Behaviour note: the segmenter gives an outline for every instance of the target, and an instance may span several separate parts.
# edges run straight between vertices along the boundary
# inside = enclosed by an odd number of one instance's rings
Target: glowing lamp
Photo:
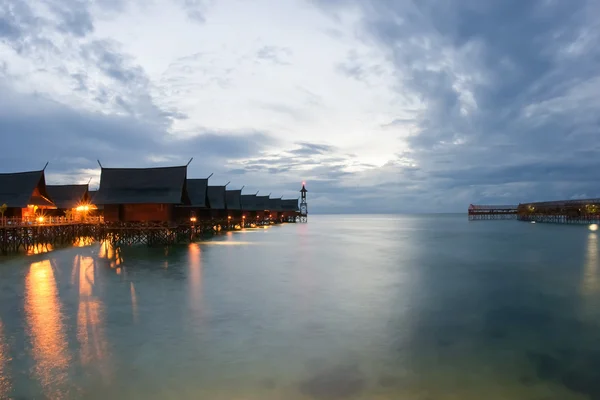
[[[44,218],[45,217],[41,216],[37,218],[37,222],[42,223],[44,222]]]
[[[597,231],[598,229],[598,224],[592,224],[590,225],[589,225],[588,229],[591,231]]]
[[[247,217],[245,215],[241,218],[245,219]]]
[[[228,219],[231,219],[233,217],[229,216],[228,215]]]
[[[190,220],[192,222],[196,222],[197,220],[197,218],[195,217],[191,217]]]

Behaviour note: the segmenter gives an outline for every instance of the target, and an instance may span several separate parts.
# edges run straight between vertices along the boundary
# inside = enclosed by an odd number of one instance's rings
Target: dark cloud
[[[95,40],[81,48],[81,54],[84,59],[90,63],[96,66],[109,77],[125,84],[137,83],[145,85],[149,83],[142,68],[133,64],[116,48],[116,44],[108,40]]]
[[[188,16],[192,20],[196,22],[203,23],[206,21],[205,14],[208,8],[212,5],[212,1],[208,0],[180,0],[182,5]]]
[[[0,106],[0,130],[2,134],[2,148],[14,149],[0,158],[0,171],[18,171],[39,168],[46,161],[52,162],[47,171],[51,174],[69,174],[76,177],[90,169],[97,169],[96,159],[100,159],[104,166],[127,167],[161,165],[178,165],[186,163],[191,156],[195,160],[190,166],[190,175],[227,170],[225,164],[230,160],[245,157],[253,157],[275,142],[269,135],[259,132],[203,132],[191,137],[175,139],[161,125],[129,116],[120,116],[80,111],[36,95],[26,95],[18,94],[6,87],[1,87]]]
[[[454,0],[442,3],[430,0],[401,2],[382,0],[367,2],[348,0],[332,1],[313,1],[333,17],[346,7],[359,7],[363,14],[358,33],[368,45],[381,48],[395,68],[397,79],[393,87],[400,96],[409,92],[423,107],[413,118],[399,118],[382,127],[389,128],[410,127],[408,159],[422,169],[419,174],[428,177],[428,195],[421,200],[430,203],[443,193],[449,198],[470,201],[507,200],[516,202],[542,196],[549,198],[570,197],[577,193],[596,193],[599,119],[596,111],[600,102],[595,94],[600,88],[600,50],[593,44],[600,36],[600,28],[592,15],[598,15],[600,5],[595,1],[578,0],[571,2],[550,1],[544,2]],[[341,73],[359,78],[365,77],[368,62],[351,56]],[[447,208],[465,208],[449,200]],[[402,173],[405,180],[415,178]]]
[[[298,142],[297,145],[301,146],[288,152],[295,155],[300,155],[305,156],[310,155],[330,153],[336,148],[330,145],[310,143],[304,142]]]
[[[55,13],[59,20],[58,27],[60,31],[81,37],[86,35],[94,30],[93,21],[88,8],[90,2],[79,0],[66,1],[64,0],[60,0],[52,2],[50,9]]]

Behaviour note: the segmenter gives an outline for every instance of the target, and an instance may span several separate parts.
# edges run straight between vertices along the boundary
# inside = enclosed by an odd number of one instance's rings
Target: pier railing
[[[45,217],[28,218],[0,217],[0,227],[16,227],[39,226],[71,225],[76,224],[102,224],[104,221],[103,217],[99,216],[79,218],[55,217],[43,216]]]

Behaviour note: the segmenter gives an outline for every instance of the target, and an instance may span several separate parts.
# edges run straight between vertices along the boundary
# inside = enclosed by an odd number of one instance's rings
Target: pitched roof
[[[80,185],[47,185],[46,187],[47,191],[55,205],[59,208],[63,209],[76,208],[81,203],[88,199],[88,184],[82,184]]]
[[[282,211],[282,200],[278,198],[274,199],[269,199],[269,209],[276,212],[278,211]]]
[[[208,207],[207,198],[207,193],[208,179],[205,178],[201,179],[187,179],[187,190],[190,200],[191,206],[198,207]]]
[[[0,205],[5,204],[9,207],[20,208],[27,207],[28,204],[42,206],[54,206],[46,191],[44,171],[37,171],[13,173],[4,173],[0,174]],[[39,186],[39,194],[34,193]]]
[[[257,202],[256,197],[258,196],[251,194],[253,195],[241,195],[241,202],[242,210],[247,211],[254,211],[258,210],[257,206]]]
[[[282,199],[281,201],[282,205],[282,209],[285,211],[297,211],[299,210],[298,205],[298,200],[296,199]]]
[[[241,190],[226,190],[226,205],[228,210],[240,210],[242,209],[241,202]]]
[[[267,210],[271,209],[270,208],[269,196],[256,196],[256,202],[258,209],[262,211]]]
[[[96,197],[98,191],[96,190],[89,190],[88,192],[89,200],[91,204],[95,205],[98,210],[102,210],[104,207],[101,205],[97,205],[95,201],[95,197]]]
[[[189,199],[186,188],[187,166],[178,166],[174,167],[144,168],[102,168],[101,172],[100,187],[94,199],[96,204],[183,204],[189,204]]]
[[[210,209],[219,209],[221,210],[226,209],[226,190],[225,186],[208,186],[207,192],[209,201]]]

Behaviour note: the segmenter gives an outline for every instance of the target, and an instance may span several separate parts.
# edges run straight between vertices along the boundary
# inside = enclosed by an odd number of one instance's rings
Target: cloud
[[[199,23],[203,23],[206,21],[205,14],[209,8],[213,3],[213,1],[205,0],[180,0],[181,3],[188,16],[191,20]]]
[[[593,110],[599,105],[595,94],[600,88],[597,51],[590,42],[600,34],[600,29],[590,16],[599,9],[593,1],[545,2],[493,1],[489,2],[451,1],[442,4],[430,1],[400,2],[385,1],[363,2],[349,0],[334,2],[315,2],[328,13],[338,16],[352,8],[360,10],[361,17],[358,24],[362,40],[383,50],[395,71],[395,91],[416,98],[421,106],[416,116],[400,117],[381,125],[386,128],[411,127],[407,140],[409,157],[430,180],[430,197],[443,190],[449,198],[460,192],[467,192],[473,201],[502,198],[517,202],[541,195],[551,198],[565,196],[583,189],[587,193],[595,193],[598,120]],[[365,76],[365,64],[354,56],[339,72],[360,79]],[[489,190],[492,184],[497,190]]]
[[[30,169],[50,158],[50,179],[88,179],[98,157],[106,165],[182,164],[194,157],[189,174],[200,177],[215,171],[215,180],[296,197],[300,180],[308,181],[312,211],[337,212],[463,211],[471,202],[513,202],[600,195],[596,187],[600,92],[600,27],[594,18],[600,7],[594,0],[523,2],[515,0],[474,1],[311,0],[309,7],[286,1],[275,7],[265,0],[250,3],[231,0],[123,1],[49,0],[41,3],[28,0],[0,1],[0,128],[6,148],[17,149],[0,159],[0,169]]]
[[[190,174],[205,174],[209,171],[223,171],[226,160],[254,156],[276,141],[267,134],[260,132],[203,132],[191,137],[174,138],[165,130],[165,126],[128,115],[118,116],[77,110],[40,96],[18,94],[5,87],[0,87],[3,94],[0,98],[0,132],[4,132],[2,147],[14,150],[0,159],[0,171],[20,171],[38,168],[46,161],[51,161],[47,173],[62,175],[71,173],[76,177],[89,177],[89,170],[97,169],[96,159],[100,159],[104,166],[123,167],[162,165],[181,165],[186,163],[191,156],[195,160],[190,166]]]
[[[262,46],[256,53],[257,58],[261,60],[266,60],[271,62],[277,65],[289,65],[290,63],[284,60],[292,54],[292,51],[288,48],[279,47],[275,46]]]

